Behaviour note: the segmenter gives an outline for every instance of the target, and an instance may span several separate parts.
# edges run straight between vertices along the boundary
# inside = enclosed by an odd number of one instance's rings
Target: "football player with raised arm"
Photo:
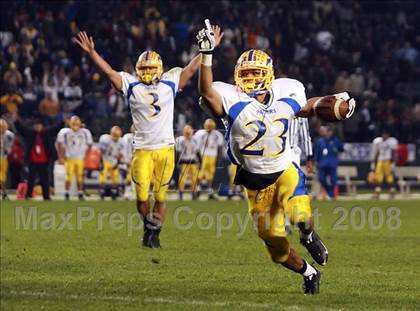
[[[137,208],[144,222],[143,246],[153,248],[160,248],[160,242],[159,235],[165,219],[165,208],[166,194],[175,164],[173,122],[175,96],[178,90],[184,88],[200,66],[200,54],[193,58],[188,65],[183,68],[177,67],[163,73],[163,63],[159,54],[153,51],[146,51],[140,54],[135,67],[137,72],[135,76],[125,72],[117,72],[96,52],[93,38],[88,36],[85,32],[80,32],[76,41],[102,71],[107,75],[115,89],[122,92],[127,99],[134,127],[134,151],[132,163],[132,177],[136,187]],[[152,176],[151,171],[155,177],[153,193],[155,201],[152,212],[149,203],[149,189]]]
[[[64,164],[66,172],[65,181],[65,199],[69,200],[70,197],[69,190],[74,177],[76,178],[78,191],[78,196],[79,200],[83,200],[84,162],[86,153],[93,144],[92,133],[87,129],[82,127],[82,122],[78,116],[72,116],[69,121],[69,128],[62,128],[57,135],[56,144],[57,142],[58,159],[59,163]]]
[[[213,27],[206,19],[206,28],[200,31],[197,37],[200,51],[202,56],[199,72],[199,92],[206,102],[208,107],[216,117],[226,118],[228,122],[227,139],[227,152],[232,162],[238,166],[235,182],[244,186],[248,200],[249,211],[255,223],[259,236],[264,242],[273,262],[279,264],[302,275],[304,279],[304,293],[314,294],[319,292],[320,271],[307,262],[289,245],[284,225],[284,215],[287,214],[292,223],[297,223],[301,236],[301,242],[319,265],[326,265],[328,258],[328,252],[314,228],[310,198],[305,189],[305,176],[298,166],[292,163],[292,154],[288,138],[290,121],[295,116],[308,117],[314,114],[313,102],[307,103],[304,86],[301,82],[289,78],[274,79],[273,60],[262,50],[248,50],[239,57],[234,74],[235,85],[219,82],[213,82],[212,65],[212,54],[215,44],[223,35],[218,27]],[[347,96],[352,106],[346,117],[350,116],[354,110],[355,102]]]

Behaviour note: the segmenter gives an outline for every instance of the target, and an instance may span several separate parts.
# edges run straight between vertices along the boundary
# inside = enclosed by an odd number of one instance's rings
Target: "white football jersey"
[[[198,141],[201,156],[210,156],[214,157],[218,155],[218,149],[224,145],[224,139],[223,135],[217,130],[213,130],[210,132],[204,129],[200,129],[194,134],[194,138]]]
[[[195,163],[197,163],[199,159],[197,154],[199,151],[199,145],[197,140],[193,137],[187,140],[185,136],[180,136],[176,138],[175,144],[176,152],[180,154],[179,155],[180,162]]]
[[[302,83],[294,79],[282,78],[273,81],[269,91],[270,97],[267,104],[263,104],[247,95],[234,85],[214,81],[213,86],[221,96],[228,126],[227,131],[227,152],[232,162],[243,167],[247,171],[258,174],[269,174],[285,170],[292,161],[292,156],[288,137],[290,120],[306,105],[305,89]]]
[[[65,151],[65,155],[67,159],[84,159],[86,151],[93,142],[92,135],[90,131],[85,128],[81,128],[76,132],[69,128],[62,128],[57,135],[56,143],[61,143],[64,147]]]
[[[6,130],[5,133],[0,135],[0,157],[5,158],[3,157],[7,157],[10,152],[13,145],[15,134],[12,132],[8,130]]]
[[[372,149],[372,160],[376,160],[375,159],[377,155],[377,160],[391,160],[393,157],[393,152],[397,149],[398,145],[398,141],[394,137],[390,137],[384,141],[383,137],[378,137],[373,140]]]
[[[119,157],[124,155],[125,146],[124,142],[122,138],[119,138],[116,142],[112,139],[110,134],[104,134],[100,136],[99,142],[99,146],[101,150],[102,154],[102,159],[107,162],[111,163],[113,165],[117,164],[118,160]]]
[[[137,77],[125,72],[120,72],[123,84],[122,91],[124,95],[127,99],[135,131],[134,136],[134,148],[150,150],[159,149],[174,144],[173,124],[174,106],[174,102],[178,87],[182,68],[176,67],[163,74],[160,81],[156,84],[147,85],[140,82]]]
[[[127,133],[123,136],[122,140],[123,139],[125,147],[124,152],[124,160],[126,163],[130,163],[132,159],[133,155],[134,143],[133,137],[134,137],[133,133]]]

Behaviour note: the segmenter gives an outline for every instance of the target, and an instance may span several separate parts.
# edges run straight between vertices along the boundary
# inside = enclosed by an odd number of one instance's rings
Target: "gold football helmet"
[[[234,77],[235,83],[242,91],[251,96],[255,96],[264,93],[269,89],[274,78],[273,62],[270,56],[262,50],[250,49],[252,50],[245,51],[239,58],[235,67]]]
[[[159,81],[163,72],[163,65],[162,60],[159,54],[153,51],[144,51],[139,57],[136,64],[136,72],[139,79],[142,83],[148,84],[155,83]]]

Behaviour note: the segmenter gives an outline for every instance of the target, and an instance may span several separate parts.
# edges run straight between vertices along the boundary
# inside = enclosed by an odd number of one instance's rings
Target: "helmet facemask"
[[[140,55],[136,64],[136,73],[140,81],[145,84],[150,84],[159,82],[160,79],[163,72],[163,66],[162,61],[160,57],[156,52],[150,51],[146,51]]]
[[[251,97],[263,94],[268,91],[274,78],[274,76],[271,58],[264,52],[259,50],[251,50],[243,53],[238,60],[235,70],[234,78],[236,84],[240,89]]]

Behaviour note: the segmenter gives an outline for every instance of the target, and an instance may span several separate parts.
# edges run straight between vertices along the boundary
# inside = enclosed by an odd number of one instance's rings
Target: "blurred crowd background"
[[[195,36],[206,18],[221,26],[225,34],[222,44],[215,56],[215,79],[233,83],[233,72],[236,60],[245,49],[256,48],[266,50],[274,59],[276,76],[296,78],[305,84],[308,97],[350,90],[359,103],[354,117],[337,126],[337,133],[346,142],[369,142],[386,127],[402,143],[420,141],[420,1],[171,1],[2,1],[0,41],[1,114],[3,118],[12,120],[17,115],[23,119],[41,121],[47,125],[72,114],[78,114],[96,138],[117,123],[127,132],[130,125],[125,99],[111,88],[110,84],[75,43],[73,39],[81,29],[93,36],[96,48],[117,71],[134,72],[134,65],[139,54],[146,49],[156,50],[162,56],[166,70],[174,66],[184,66],[197,52]],[[188,123],[199,129],[205,116],[198,107],[197,81],[193,80],[176,98],[175,130],[179,131]],[[314,118],[310,122],[313,136],[316,136],[320,122]]]

